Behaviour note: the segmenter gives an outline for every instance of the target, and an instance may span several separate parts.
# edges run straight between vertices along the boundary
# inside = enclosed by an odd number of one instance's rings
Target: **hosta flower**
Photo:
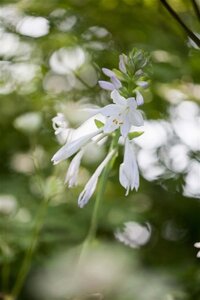
[[[52,119],[52,123],[55,133],[60,144],[64,144],[68,139],[69,141],[71,137],[74,130],[74,129],[68,127],[68,123],[67,123],[65,118],[63,114],[61,113],[57,113],[57,115]]]
[[[61,113],[57,113],[57,114],[52,120],[52,124],[55,131],[55,135],[59,134],[62,130],[67,128],[68,126],[68,125],[63,114]]]
[[[103,129],[98,129],[100,130],[96,130],[96,131],[89,134],[84,135],[84,136],[77,139],[71,142],[67,143],[53,156],[52,160],[54,164],[57,164],[63,160],[64,160],[72,156],[73,155],[89,142],[92,138],[99,134],[102,130]]]
[[[68,168],[65,180],[65,183],[67,183],[69,188],[70,188],[77,185],[78,181],[78,174],[81,161],[82,157],[84,153],[84,151],[82,148],[74,157],[71,162]]]
[[[87,183],[84,189],[79,196],[78,200],[78,204],[81,209],[85,204],[87,204],[89,200],[95,191],[99,176],[100,176],[103,170],[113,156],[115,152],[113,149],[111,152],[109,152],[105,159],[102,162],[98,167],[92,176]]]
[[[133,190],[135,188],[137,190],[139,186],[139,174],[138,167],[136,159],[134,150],[133,141],[131,141],[127,138],[126,137],[125,145],[124,158],[123,162],[120,166],[120,170],[119,175],[120,184],[126,189],[126,195],[128,195],[129,191],[129,190]]]
[[[132,128],[142,126],[144,122],[142,114],[138,109],[144,102],[143,96],[140,92],[141,88],[147,85],[146,79],[148,78],[145,68],[148,62],[148,57],[144,52],[133,49],[128,57],[124,54],[119,56],[119,70],[112,70],[105,68],[102,69],[103,73],[109,78],[109,81],[99,81],[100,88],[111,91],[111,98],[114,102],[101,108],[97,107],[83,109],[91,114],[88,120],[83,123],[79,128],[75,129],[68,128],[68,125],[64,118],[63,114],[59,113],[53,120],[53,126],[57,137],[65,135],[65,144],[55,154],[52,159],[53,163],[56,164],[75,155],[70,163],[66,174],[65,183],[67,183],[69,188],[77,185],[78,176],[81,160],[84,154],[88,149],[87,145],[92,142],[99,146],[106,142],[111,144],[112,151],[110,151],[91,177],[85,186],[78,199],[78,204],[81,208],[87,203],[95,191],[98,179],[103,170],[121,145],[124,145],[124,159],[120,166],[119,175],[119,180],[121,184],[126,190],[126,195],[135,188],[137,190],[139,186],[139,173],[133,143],[132,139],[140,136],[143,132],[134,131],[130,132]]]
[[[109,69],[105,68],[102,68],[102,70],[105,75],[109,77],[111,82],[107,81],[98,81],[99,84],[102,89],[109,90],[120,89],[122,86],[121,82],[120,81],[117,77],[115,73]]]
[[[111,97],[113,100],[114,104],[110,104],[101,109],[100,108],[100,113],[103,115],[107,117],[107,119],[104,128],[104,132],[106,133],[110,133],[114,131],[119,128],[121,132],[122,136],[126,137],[131,128],[132,125],[137,126],[142,126],[143,124],[143,118],[141,113],[137,109],[137,102],[135,98],[133,97],[126,99],[122,96],[121,96],[117,90],[115,90],[111,93]]]

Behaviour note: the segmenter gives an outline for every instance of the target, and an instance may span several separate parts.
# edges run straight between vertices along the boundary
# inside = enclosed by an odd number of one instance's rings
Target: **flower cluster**
[[[67,124],[62,114],[58,114],[53,120],[53,126],[55,130],[55,134],[61,136],[65,136],[66,142],[56,154],[52,158],[53,163],[56,164],[75,155],[72,160],[67,171],[65,182],[71,187],[77,185],[78,172],[83,155],[90,143],[95,143],[101,146],[107,136],[107,142],[110,142],[110,148],[108,153],[89,180],[84,189],[79,196],[78,203],[79,207],[83,207],[89,200],[93,194],[97,185],[98,179],[104,169],[112,160],[117,154],[120,143],[124,145],[124,158],[119,170],[119,179],[120,183],[126,190],[128,196],[129,190],[138,189],[139,185],[139,174],[134,147],[134,138],[140,136],[143,132],[133,130],[136,128],[142,126],[144,122],[142,112],[138,109],[144,102],[141,90],[148,86],[146,70],[149,60],[146,54],[135,49],[127,56],[123,54],[119,58],[119,70],[112,70],[105,68],[102,69],[104,74],[109,77],[110,81],[99,81],[99,85],[103,89],[111,91],[110,98],[112,99],[112,103],[105,106],[94,110],[94,115],[90,118],[95,126],[91,126],[90,132],[77,137],[76,133],[80,128],[74,129],[68,128]]]

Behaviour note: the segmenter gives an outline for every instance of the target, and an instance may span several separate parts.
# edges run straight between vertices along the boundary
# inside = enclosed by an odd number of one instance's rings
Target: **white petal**
[[[102,68],[103,73],[107,76],[110,77],[116,76],[114,72],[109,69],[105,68]]]
[[[109,90],[113,91],[115,88],[115,86],[111,83],[107,81],[98,81],[99,85],[102,89]]]
[[[103,170],[107,164],[113,156],[115,151],[114,150],[110,152],[98,167],[92,176],[87,183],[84,189],[79,196],[78,200],[78,204],[81,209],[85,204],[87,204],[89,200],[95,191],[99,176],[100,176]]]
[[[122,107],[118,105],[114,104],[110,104],[100,109],[99,112],[103,115],[107,117],[111,116],[115,116],[113,115],[117,116],[120,112],[121,114]]]
[[[57,113],[57,115],[53,118],[52,119],[52,124],[55,131],[59,128],[67,128],[68,125],[63,114],[61,113]]]
[[[67,143],[53,156],[52,160],[54,164],[58,164],[61,161],[68,158],[74,154],[81,148],[86,144],[90,141],[89,140],[98,134],[103,130],[101,129],[98,130],[90,134],[88,134],[80,138],[69,143]]]
[[[124,163],[123,162],[120,166],[119,171],[119,180],[121,185],[128,191],[129,186],[129,182],[127,177],[126,174],[124,167]]]
[[[98,176],[94,177],[91,177],[84,189],[80,194],[78,200],[78,205],[81,209],[82,208],[86,205],[93,194],[96,188],[96,187],[98,180]]]
[[[111,94],[111,98],[113,99],[113,102],[119,105],[123,105],[122,106],[126,105],[126,99],[120,95],[118,91],[116,89],[114,90],[113,90]]]
[[[80,164],[84,151],[82,150],[80,150],[75,156],[72,160],[68,168],[67,175],[66,173],[65,183],[68,183],[68,187],[70,188],[77,185],[78,175]]]
[[[131,110],[129,113],[129,119],[132,124],[132,125],[137,126],[142,126],[144,123],[143,117],[141,113],[137,110],[133,112]]]
[[[58,128],[55,132],[55,134],[59,143],[63,145],[64,144],[67,142],[69,142],[73,134],[74,130],[75,129],[69,128],[65,128],[67,129],[62,128]]]
[[[126,190],[126,195],[128,195],[130,189],[132,190],[135,188],[137,190],[139,186],[139,173],[135,155],[134,151],[133,142],[129,141],[128,138],[127,138],[125,142],[125,146],[124,159],[123,163],[120,166],[120,170],[119,179],[121,184],[127,191]]]
[[[116,89],[120,89],[122,86],[121,82],[120,81],[116,76],[112,76],[111,79],[111,81],[114,85]]]
[[[128,116],[124,118],[124,121],[120,128],[121,133],[123,137],[126,137],[128,134],[130,130],[131,126],[131,124],[129,120]]]
[[[136,91],[136,101],[138,106],[143,105],[144,104],[144,100],[142,94],[138,91]]]
[[[114,122],[115,117],[109,117],[107,120],[105,125],[103,129],[104,133],[110,133],[117,129],[118,127],[119,129],[119,124],[116,124],[116,122]]]
[[[138,166],[136,161],[135,159],[133,166],[134,169],[132,170],[134,170],[133,177],[131,185],[131,189],[132,191],[135,187],[136,192],[138,190],[139,186],[139,173]]]
[[[128,98],[127,101],[127,106],[132,110],[136,110],[137,106],[137,103],[134,97],[130,97],[132,98]]]

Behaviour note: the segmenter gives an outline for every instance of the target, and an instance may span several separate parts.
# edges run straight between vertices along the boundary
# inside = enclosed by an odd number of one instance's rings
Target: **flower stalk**
[[[100,207],[100,203],[103,197],[104,193],[106,189],[107,180],[110,172],[113,167],[117,154],[118,141],[120,134],[121,133],[117,132],[114,135],[110,148],[109,152],[114,151],[114,153],[111,159],[107,165],[106,166],[100,178],[96,197],[93,211],[89,230],[86,238],[83,244],[79,258],[79,262],[78,264],[79,266],[82,262],[86,254],[90,244],[93,240],[95,238],[98,224],[98,215]]]

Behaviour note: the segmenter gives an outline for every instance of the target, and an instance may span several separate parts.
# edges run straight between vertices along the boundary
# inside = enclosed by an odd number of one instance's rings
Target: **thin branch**
[[[190,30],[180,18],[176,12],[174,10],[167,2],[166,0],[160,0],[160,1],[162,4],[168,11],[171,15],[179,24],[185,31],[190,38],[190,39],[194,41],[199,48],[200,46],[200,39]]]
[[[192,4],[195,12],[199,21],[200,21],[200,9],[198,5],[195,0],[192,0]]]

